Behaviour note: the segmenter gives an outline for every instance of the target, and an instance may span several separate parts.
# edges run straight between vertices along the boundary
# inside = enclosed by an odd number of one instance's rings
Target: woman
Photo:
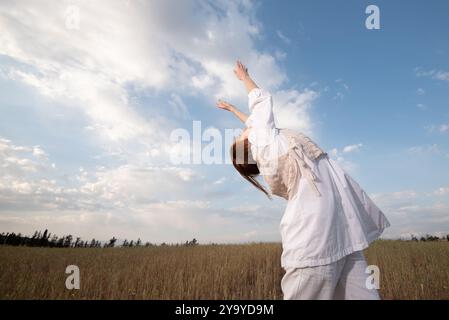
[[[269,92],[258,87],[248,74],[248,70],[241,62],[237,61],[235,72],[237,78],[243,82],[248,92],[250,117],[229,103],[219,100],[216,105],[235,114],[247,127],[231,148],[231,154],[234,166],[239,173],[257,188],[269,196],[273,194],[285,198],[288,202],[280,224],[283,251],[280,263],[286,272],[281,282],[284,299],[380,299],[376,286],[370,286],[370,272],[366,270],[367,266],[363,251],[369,244],[380,236],[384,229],[390,225],[383,213],[353,179],[317,145],[309,138],[303,134],[289,130],[276,128],[272,108],[272,97]],[[271,194],[255,179],[260,174],[270,188]]]

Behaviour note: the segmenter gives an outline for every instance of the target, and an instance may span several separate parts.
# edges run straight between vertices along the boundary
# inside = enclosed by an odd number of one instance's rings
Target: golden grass
[[[282,299],[280,281],[284,272],[280,266],[281,245],[276,243],[257,244],[227,245],[204,245],[192,247],[160,247],[136,248],[78,249],[36,248],[0,246],[0,299]],[[374,243],[366,252],[368,263],[378,265],[381,271],[381,295],[383,299],[449,299],[449,242],[410,242],[381,240]],[[67,290],[65,286],[66,275],[65,268],[69,265],[76,265],[80,268],[81,290]]]

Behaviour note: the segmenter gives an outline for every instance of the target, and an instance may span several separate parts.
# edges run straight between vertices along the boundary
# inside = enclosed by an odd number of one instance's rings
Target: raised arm
[[[243,82],[245,86],[248,94],[254,89],[259,87],[256,84],[249,75],[248,70],[240,61],[236,61],[236,67],[234,70],[236,77]],[[216,106],[220,108],[231,112],[242,122],[246,124],[249,116],[243,112],[233,105],[221,99],[217,101]]]
[[[248,115],[238,109],[238,108],[231,104],[222,100],[218,100],[217,104],[216,104],[219,108],[232,112],[241,122],[246,123],[247,119],[248,119]]]
[[[257,143],[266,144],[268,140],[266,137],[273,135],[267,131],[274,131],[274,121],[272,109],[272,98],[270,93],[264,89],[260,89],[250,76],[247,67],[237,60],[234,72],[237,78],[242,81],[247,91],[249,100],[248,101],[251,114],[250,116],[241,111],[233,105],[227,102],[220,100],[217,101],[216,105],[220,108],[231,112],[249,128],[253,128],[252,138],[256,135],[261,136]],[[255,138],[250,139],[255,142]]]
[[[272,143],[275,136],[277,134],[275,126],[273,111],[273,103],[271,94],[267,90],[259,88],[249,75],[248,70],[240,61],[237,61],[235,70],[234,71],[238,79],[242,80],[248,92],[248,105],[251,113],[245,122],[246,126],[250,129],[248,138],[252,145],[255,145],[263,147]]]
[[[258,88],[257,84],[253,81],[248,72],[248,69],[239,61],[237,61],[236,66],[236,70],[235,68],[234,72],[239,80],[243,81],[248,93],[250,93],[253,89]]]

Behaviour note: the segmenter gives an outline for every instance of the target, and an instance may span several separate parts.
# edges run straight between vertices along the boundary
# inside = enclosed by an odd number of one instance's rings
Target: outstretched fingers
[[[247,72],[247,67],[246,69],[245,65],[244,65],[239,61],[241,60],[237,60],[237,63],[239,67],[242,71]]]
[[[233,107],[230,103],[227,102],[220,99],[216,102],[216,106],[222,109],[229,110]]]

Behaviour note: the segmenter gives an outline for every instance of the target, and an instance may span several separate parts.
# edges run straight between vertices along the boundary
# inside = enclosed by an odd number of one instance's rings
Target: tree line
[[[0,245],[20,246],[39,247],[62,248],[112,248],[117,246],[122,247],[145,247],[156,246],[158,245],[148,242],[143,243],[140,238],[135,241],[125,239],[121,245],[117,245],[117,238],[113,237],[107,242],[102,242],[94,238],[89,241],[87,240],[83,240],[79,237],[74,238],[72,235],[68,235],[60,237],[54,234],[49,233],[47,229],[43,232],[37,231],[31,236],[26,236],[19,233],[6,233],[2,232],[0,235]],[[194,246],[200,243],[194,238],[193,240],[180,244],[173,244],[177,246],[181,245],[186,246]],[[165,246],[169,245],[164,242],[159,246]]]
[[[158,245],[148,242],[143,243],[140,238],[135,241],[125,239],[120,246],[117,243],[117,238],[113,237],[107,242],[102,242],[94,238],[89,241],[87,240],[83,240],[79,237],[75,238],[71,235],[59,237],[57,235],[49,233],[47,229],[43,232],[37,231],[31,236],[25,236],[20,233],[6,233],[2,232],[0,235],[0,245],[22,246],[37,247],[64,248],[103,248],[124,247],[145,247],[156,246]],[[412,234],[410,241],[419,241],[423,242],[430,241],[449,241],[449,234],[440,238],[440,237],[427,234],[424,236],[419,237]],[[195,246],[200,243],[194,238],[193,240],[180,244],[170,244],[162,243],[158,246],[166,246],[170,245],[181,246]]]
[[[414,241],[423,241],[421,242],[430,241],[449,241],[449,234],[445,236],[440,237],[427,234],[418,238],[418,237],[414,235],[411,235],[411,240]]]

